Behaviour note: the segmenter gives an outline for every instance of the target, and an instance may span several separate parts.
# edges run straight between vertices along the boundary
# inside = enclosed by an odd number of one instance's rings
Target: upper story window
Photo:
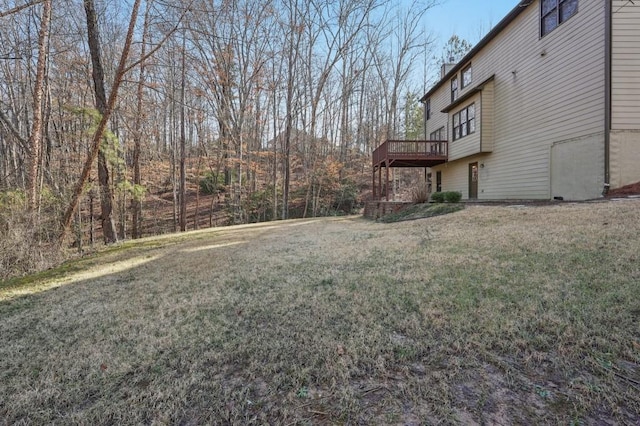
[[[578,0],[542,0],[541,5],[541,36],[544,36],[556,28],[556,27],[564,22],[578,12]]]
[[[453,129],[452,138],[454,141],[464,137],[475,132],[476,128],[475,117],[475,104],[473,103],[453,115]]]
[[[462,85],[462,89],[463,89],[469,86],[472,82],[472,68],[471,64],[468,64],[462,71],[461,75]]]
[[[425,114],[426,120],[429,120],[431,117],[431,100],[429,99],[427,99],[425,103]]]
[[[459,91],[458,88],[458,78],[456,75],[451,81],[451,102],[453,102],[457,100]]]
[[[431,132],[429,140],[434,141],[446,141],[445,128],[444,126],[433,132]]]

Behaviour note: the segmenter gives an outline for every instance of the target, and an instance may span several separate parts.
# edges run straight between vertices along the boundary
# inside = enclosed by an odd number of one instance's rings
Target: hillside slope
[[[126,243],[38,277],[0,286],[0,424],[27,423],[131,424],[148,423],[195,424],[542,424],[639,424],[640,414],[640,199],[537,207],[513,206],[473,206],[449,215],[392,224],[375,223],[356,217],[285,221],[205,230]]]

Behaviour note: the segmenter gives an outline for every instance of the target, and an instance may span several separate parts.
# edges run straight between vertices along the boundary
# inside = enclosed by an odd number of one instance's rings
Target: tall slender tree
[[[92,165],[98,156],[108,123],[115,106],[119,89],[125,75],[127,59],[128,59],[134,34],[139,9],[141,0],[134,0],[131,13],[128,30],[109,97],[104,104],[104,112],[101,117],[93,136],[89,153],[86,159],[80,176],[75,186],[71,200],[63,217],[59,242],[64,242],[66,236],[85,184],[89,176]],[[93,20],[95,23],[95,9],[93,6],[93,0],[85,0],[85,9],[88,21]],[[99,75],[93,79],[95,84],[104,84],[104,75]],[[95,40],[90,43],[96,43],[99,48],[99,41],[97,38],[97,33],[94,33]],[[111,229],[115,235],[115,227],[112,222]],[[92,61],[94,61],[93,56],[97,53],[94,49],[92,52]]]
[[[29,163],[28,184],[29,206],[32,211],[37,208],[38,179],[43,139],[44,116],[43,107],[47,61],[48,45],[52,8],[51,0],[45,0],[43,4],[40,30],[38,41],[38,53],[36,77],[34,89],[33,104],[33,117],[31,133],[29,140]]]
[[[147,63],[146,52],[149,35],[150,14],[152,2],[151,0],[147,0],[146,5],[140,51],[140,57],[139,74],[136,93],[136,110],[134,122],[133,139],[134,144],[133,151],[133,184],[140,186],[142,182],[140,163],[140,159],[142,142],[142,132],[143,118],[145,114],[144,107],[144,92],[146,77],[146,65]],[[132,235],[133,239],[141,237],[141,228],[142,204],[140,194],[136,194],[132,199]]]
[[[180,211],[179,215],[180,231],[185,232],[187,221],[186,196],[187,192],[186,187],[186,118],[185,114],[186,110],[186,42],[185,31],[183,28],[182,35],[181,65],[180,100],[180,147],[179,170],[179,201]]]
[[[107,108],[107,99],[105,87],[105,77],[101,54],[101,48],[99,30],[94,2],[94,0],[84,0],[84,6],[86,14],[88,43],[92,65],[92,75],[94,86],[94,92],[96,107],[101,117],[108,115]],[[98,151],[98,178],[100,190],[101,222],[104,240],[107,244],[117,242],[118,236],[113,217],[113,195],[109,170],[109,166],[105,150],[108,146],[108,141],[103,138]]]

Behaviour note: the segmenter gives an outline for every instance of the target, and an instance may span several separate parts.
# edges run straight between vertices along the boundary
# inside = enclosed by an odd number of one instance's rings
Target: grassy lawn
[[[0,284],[0,424],[167,424],[574,424],[640,424],[640,201],[627,201],[530,207],[471,206],[449,215],[387,224],[352,218],[302,220],[220,229],[128,244],[64,267],[65,273],[53,273],[17,283]]]
[[[426,203],[422,203],[409,206],[397,212],[386,215],[378,219],[380,222],[387,223],[392,223],[409,220],[413,220],[426,218],[453,213],[463,209],[465,205],[458,203],[453,204],[445,203],[432,204]]]

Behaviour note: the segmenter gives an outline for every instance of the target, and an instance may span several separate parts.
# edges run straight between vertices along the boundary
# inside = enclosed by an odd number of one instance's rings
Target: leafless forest
[[[400,4],[387,0],[0,0],[0,278],[45,268],[65,257],[63,248],[77,248],[204,226],[347,213],[365,196],[369,179],[369,155],[387,137],[416,138],[421,134],[422,116],[418,101],[434,62],[433,45],[422,22],[435,0]]]

